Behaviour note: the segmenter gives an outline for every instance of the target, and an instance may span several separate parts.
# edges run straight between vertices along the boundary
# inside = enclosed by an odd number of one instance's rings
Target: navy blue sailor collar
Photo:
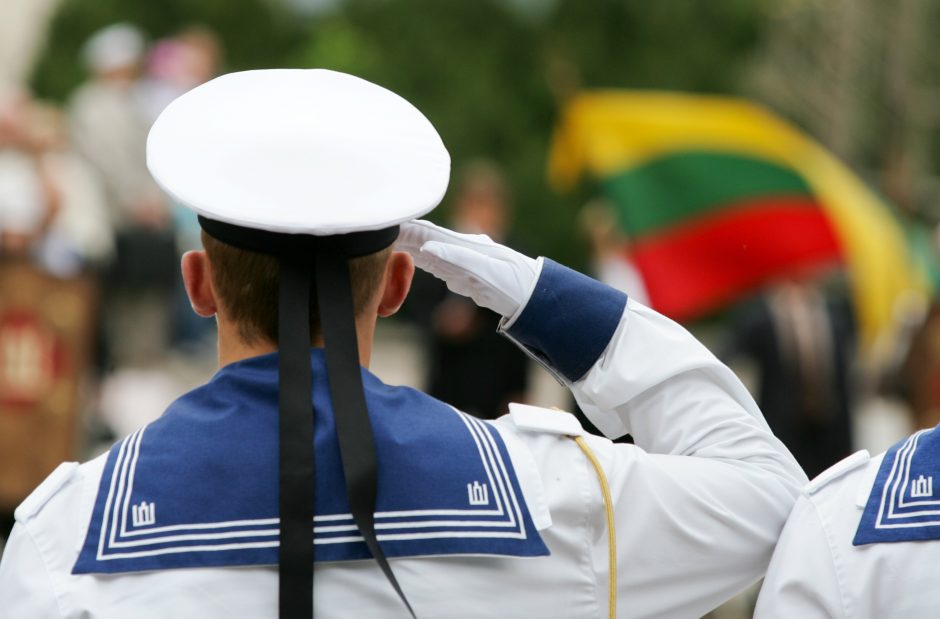
[[[86,538],[72,573],[115,573],[195,567],[277,565],[278,535],[278,354],[272,353],[226,365],[206,384],[182,396],[157,420],[114,445],[107,458]],[[387,386],[369,371],[362,368],[364,391],[375,435],[379,471],[376,521],[379,541],[388,557],[468,554],[525,557],[549,555],[533,523],[512,460],[498,431],[490,424],[464,414],[412,388]],[[315,527],[316,562],[364,559],[371,557],[352,519],[346,497],[322,349],[311,350],[317,462]]]
[[[921,430],[895,444],[884,455],[870,491],[853,543],[857,546],[875,543],[940,540],[940,484],[935,485],[935,479],[940,479],[940,432],[938,427]]]

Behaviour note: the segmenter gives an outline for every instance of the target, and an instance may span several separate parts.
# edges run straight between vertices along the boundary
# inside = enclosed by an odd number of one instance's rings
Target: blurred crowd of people
[[[221,46],[210,31],[194,27],[147,47],[143,33],[129,24],[115,24],[93,35],[82,51],[89,78],[74,93],[64,110],[33,98],[24,89],[0,85],[0,229],[5,257],[29,255],[36,263],[55,275],[68,277],[84,270],[101,271],[124,261],[126,239],[143,233],[146,237],[173,236],[191,244],[193,226],[181,220],[152,181],[145,165],[145,140],[150,125],[166,104],[183,92],[214,76],[221,60]]]
[[[127,433],[155,416],[180,390],[148,370],[166,364],[169,356],[205,355],[214,323],[196,318],[186,302],[176,266],[181,253],[199,245],[199,225],[190,212],[174,206],[154,183],[147,169],[145,144],[149,128],[164,107],[179,95],[215,76],[222,62],[222,46],[210,29],[191,27],[149,44],[143,33],[132,24],[112,25],[92,35],[81,51],[88,77],[61,107],[34,98],[25,88],[0,85],[0,270],[37,273],[53,282],[86,281],[93,293],[81,299],[94,319],[86,327],[93,352],[85,357],[88,367],[67,367],[63,382],[92,385],[71,402],[69,414],[92,420],[90,433],[105,441]],[[0,328],[2,391],[16,392],[16,380],[32,380],[37,372],[22,369],[34,361],[38,368],[49,364],[41,347],[29,346],[35,338],[23,337],[24,330]],[[13,505],[0,505],[0,516],[7,527]],[[29,315],[29,302],[42,303],[41,294],[15,311]],[[8,305],[16,290],[2,290]],[[49,471],[36,471],[37,483]],[[82,459],[84,454],[76,451],[70,459]],[[43,407],[38,394],[34,406]],[[88,407],[99,414],[86,415]]]

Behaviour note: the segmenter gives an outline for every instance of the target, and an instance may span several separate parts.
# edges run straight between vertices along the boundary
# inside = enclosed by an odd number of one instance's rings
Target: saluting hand
[[[542,261],[533,259],[493,241],[487,235],[461,234],[423,220],[403,224],[396,248],[410,254],[418,267],[444,281],[451,291],[469,297],[478,305],[492,310],[505,317],[511,317],[528,301],[540,274]]]

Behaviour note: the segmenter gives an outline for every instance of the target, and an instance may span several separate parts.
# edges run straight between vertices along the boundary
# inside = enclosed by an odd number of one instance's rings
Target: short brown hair
[[[238,248],[218,240],[202,231],[202,242],[210,262],[213,288],[228,317],[238,325],[241,338],[250,345],[264,339],[274,344],[278,342],[278,283],[279,269],[276,257]],[[378,252],[350,260],[349,264],[354,310],[358,314],[376,292],[383,276],[391,247]],[[316,292],[314,287],[310,295],[310,318],[311,340],[317,340],[321,332]]]

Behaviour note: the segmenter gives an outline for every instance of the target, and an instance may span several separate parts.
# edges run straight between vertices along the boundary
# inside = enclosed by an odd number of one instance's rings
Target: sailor
[[[199,212],[205,250],[187,253],[181,266],[194,311],[218,319],[220,370],[208,383],[182,396],[158,419],[117,443],[108,453],[85,464],[64,463],[18,508],[16,525],[0,565],[0,617],[37,619],[49,617],[306,617],[495,617],[698,617],[762,576],[778,533],[805,478],[737,378],[681,327],[614,290],[545,258],[531,259],[481,236],[463,235],[415,219],[433,209],[446,191],[450,159],[434,127],[409,102],[378,86],[345,74],[322,70],[265,70],[224,75],[182,96],[164,111],[148,137],[148,164],[154,177],[172,199]],[[631,432],[636,446],[585,434],[571,414],[516,404],[496,422],[482,422],[410,388],[385,385],[367,370],[377,317],[393,314],[407,295],[415,264],[444,280],[451,289],[504,316],[499,329],[568,386],[592,420],[611,438]]]
[[[834,465],[807,485],[788,520],[773,557],[759,597],[755,616],[761,619],[783,617],[859,619],[866,618],[932,619],[940,616],[940,593],[931,567],[940,562],[940,486],[933,483],[940,478],[940,432],[936,427],[916,432],[875,457],[863,450]]]

